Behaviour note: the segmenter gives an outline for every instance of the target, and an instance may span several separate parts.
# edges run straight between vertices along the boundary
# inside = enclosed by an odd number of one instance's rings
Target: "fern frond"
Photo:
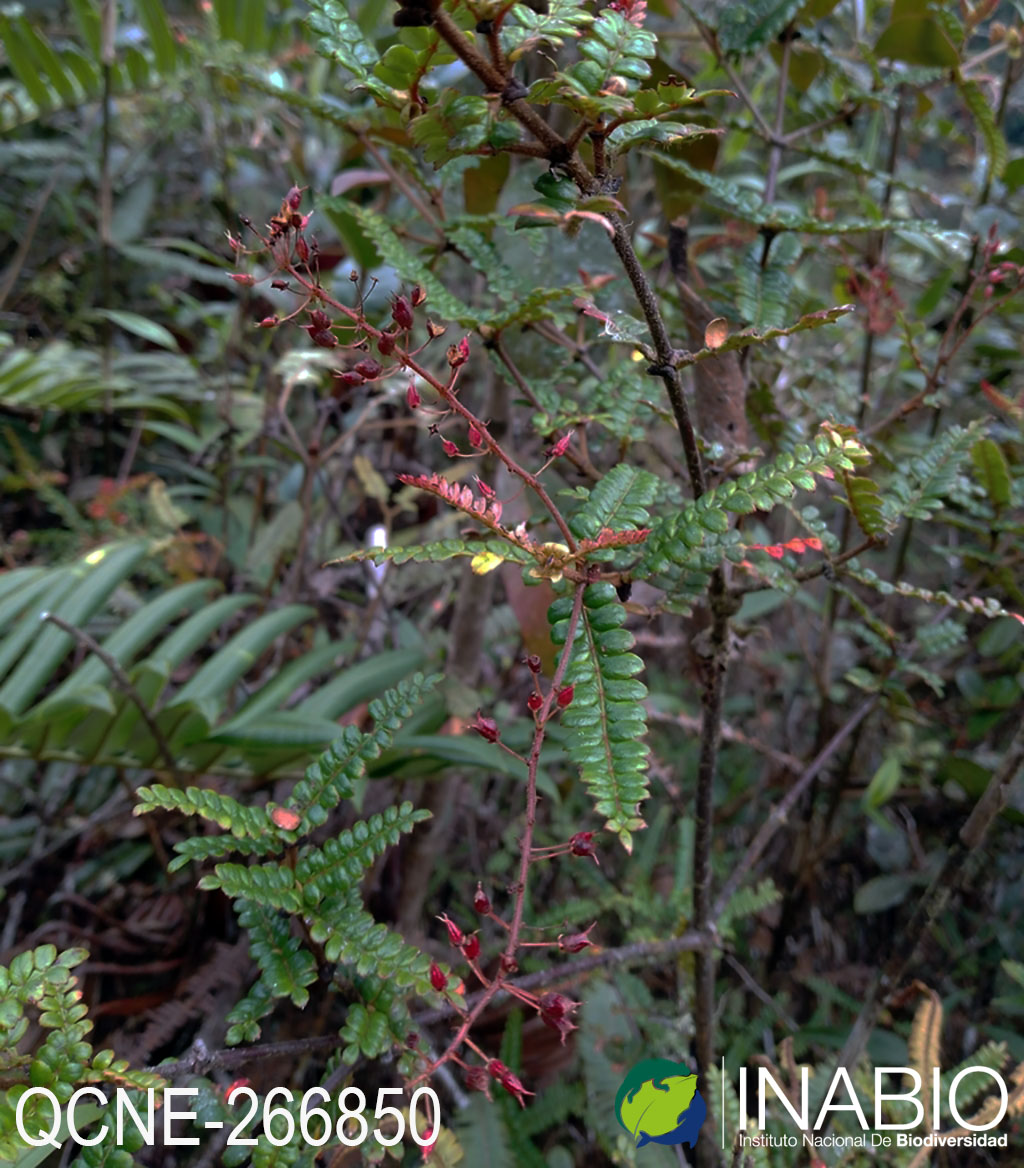
[[[369,734],[363,734],[354,727],[346,727],[341,737],[307,768],[305,776],[294,788],[286,806],[301,816],[302,824],[298,830],[303,833],[325,822],[329,811],[343,799],[352,797],[353,781],[363,776],[366,763],[378,757],[382,750],[391,744],[393,733],[412,712],[414,707],[437,683],[439,675],[425,678],[421,673],[410,678],[370,704],[370,712],[376,723],[375,729]]]
[[[139,788],[133,814],[140,815],[159,809],[174,810],[186,815],[199,815],[216,823],[236,837],[259,840],[268,835],[275,837],[277,830],[271,823],[264,808],[241,805],[235,798],[207,789],[192,787],[182,790],[158,784]]]
[[[334,894],[357,883],[376,859],[389,847],[398,843],[402,834],[412,831],[416,824],[431,816],[429,811],[415,808],[407,801],[388,807],[382,812],[360,821],[318,847],[304,848],[295,866],[295,880],[307,905],[317,905],[324,896]]]
[[[309,993],[306,987],[317,979],[316,961],[310,952],[302,948],[298,939],[292,935],[289,921],[274,909],[256,901],[240,898],[234,905],[240,924],[249,932],[251,953],[261,972],[261,981],[272,998],[287,997],[300,1009],[308,1002]]]
[[[587,586],[564,681],[574,686],[573,704],[562,714],[562,725],[568,730],[567,747],[570,759],[577,766],[599,813],[606,817],[606,827],[617,834],[627,851],[632,850],[631,834],[646,825],[639,814],[639,805],[647,796],[646,713],[642,703],[648,690],[635,676],[643,669],[643,661],[630,651],[635,639],[623,626],[626,613],[610,583],[602,582]],[[564,645],[573,601],[563,596],[549,608],[552,640],[558,645]]]
[[[323,946],[327,961],[342,963],[351,967],[362,977],[371,976],[391,980],[397,988],[411,988],[417,993],[430,998],[436,997],[429,980],[430,957],[381,924],[363,909],[359,888],[349,888],[324,899],[317,914],[310,919],[309,926],[312,939]]]
[[[947,431],[922,454],[912,460],[906,470],[898,474],[886,485],[886,496],[891,499],[896,514],[901,517],[928,519],[934,512],[942,509],[946,500],[956,487],[961,467],[970,456],[972,447],[984,423],[976,422],[967,427],[953,426]]]

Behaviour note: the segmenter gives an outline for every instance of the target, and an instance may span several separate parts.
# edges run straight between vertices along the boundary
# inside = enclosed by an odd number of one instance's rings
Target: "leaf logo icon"
[[[615,1103],[617,1117],[621,1125],[629,1132],[638,1148],[650,1142],[668,1145],[687,1144],[694,1147],[706,1115],[706,1105],[697,1088],[698,1077],[686,1064],[664,1059],[646,1059],[635,1065],[627,1075],[617,1093]]]

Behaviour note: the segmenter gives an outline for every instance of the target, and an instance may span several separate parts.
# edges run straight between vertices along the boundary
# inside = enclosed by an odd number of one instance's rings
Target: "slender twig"
[[[489,1003],[505,985],[504,969],[515,970],[516,956],[520,943],[528,873],[530,865],[537,805],[537,775],[547,722],[553,711],[556,696],[569,663],[583,606],[584,585],[576,586],[572,611],[567,626],[564,647],[543,705],[536,714],[536,724],[528,765],[525,826],[520,841],[520,859],[518,879],[514,886],[514,907],[502,967],[467,1013],[454,1036],[441,1056],[432,1063],[430,1070],[452,1058],[465,1041],[475,1023]]]
[[[919,949],[955,890],[969,878],[969,864],[979,856],[979,850],[995,820],[1008,804],[1011,789],[1024,765],[1024,722],[1021,722],[999,766],[947,852],[944,861],[916,906],[910,920],[900,934],[900,942],[883,969],[877,972],[867,992],[861,1011],[839,1056],[839,1065],[852,1067],[861,1054],[887,995],[905,980],[918,956]]]
[[[776,105],[774,133],[775,141],[770,147],[768,169],[762,203],[769,204],[775,200],[776,186],[782,157],[784,137],[785,108],[788,84],[792,39],[791,29],[783,34],[782,60],[779,67],[778,89]]]
[[[78,641],[98,658],[110,672],[113,679],[139,711],[163,758],[175,786],[181,786],[180,775],[169,742],[136,688],[118,661],[97,642],[90,634],[66,621],[60,616],[50,612],[42,614],[41,619],[54,625]]]
[[[791,811],[806,790],[828,763],[842,744],[875,707],[878,698],[872,697],[861,705],[818,753],[780,803],[774,807],[721,888],[712,908],[712,920],[718,920],[750,871],[755,865],[780,827],[785,824]]]

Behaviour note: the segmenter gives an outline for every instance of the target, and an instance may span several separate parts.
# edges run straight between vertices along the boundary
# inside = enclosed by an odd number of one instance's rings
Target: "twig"
[[[753,868],[780,827],[784,825],[791,810],[847,738],[875,707],[878,698],[872,697],[863,703],[831,738],[789,790],[784,798],[772,811],[753,839],[725,882],[713,906],[711,919],[717,921],[749,872]]]
[[[792,40],[792,29],[783,34],[782,59],[779,68],[779,84],[776,106],[774,136],[776,140],[770,147],[769,162],[763,197],[763,204],[769,204],[774,201],[784,142],[783,134]]]
[[[839,1057],[839,1066],[852,1067],[861,1054],[887,995],[905,980],[924,940],[957,887],[967,882],[969,863],[976,857],[992,824],[1008,803],[1011,788],[1024,765],[1024,722],[1021,721],[1002,761],[950,847],[942,865],[918,902],[910,920],[901,933],[901,942],[883,969],[876,974],[866,994],[864,1004]]]
[[[175,786],[181,787],[180,775],[170,745],[161,729],[136,688],[117,660],[100,645],[91,635],[52,613],[41,614],[41,619],[54,625],[74,638],[96,656],[109,670],[113,679],[139,711],[163,758]]]

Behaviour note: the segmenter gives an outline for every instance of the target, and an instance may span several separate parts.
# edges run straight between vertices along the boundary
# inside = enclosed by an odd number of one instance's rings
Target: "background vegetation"
[[[997,1068],[1010,1086],[1007,1150],[886,1152],[884,1164],[1018,1164],[1024,1147],[1024,878],[1022,549],[1024,486],[1021,5],[802,0],[473,3],[205,0],[198,5],[75,0],[0,10],[0,896],[0,1157],[38,1164],[14,1132],[13,1107],[29,1082],[69,1093],[76,1084],[169,1081],[201,1084],[204,1115],[224,1114],[223,1087],[245,1074],[256,1089],[402,1085],[430,1072],[445,1124],[429,1157],[440,1165],[805,1164],[808,1152],[718,1149],[636,1148],[615,1117],[615,1091],[629,1067],[645,1056],[695,1062],[717,1133],[720,1074],[765,1060],[787,1081],[812,1064],[812,1107],[840,1062],[867,1085],[873,1065]],[[207,1141],[191,1162],[312,1163],[314,1150],[263,1135],[254,1150]],[[81,1154],[82,1163],[184,1163],[183,1153],[106,1145]],[[332,1164],[423,1159],[411,1142],[333,1153]],[[992,1113],[992,1081],[979,1074],[960,1093],[973,1118]],[[868,1165],[871,1152],[821,1150],[823,1164]]]

